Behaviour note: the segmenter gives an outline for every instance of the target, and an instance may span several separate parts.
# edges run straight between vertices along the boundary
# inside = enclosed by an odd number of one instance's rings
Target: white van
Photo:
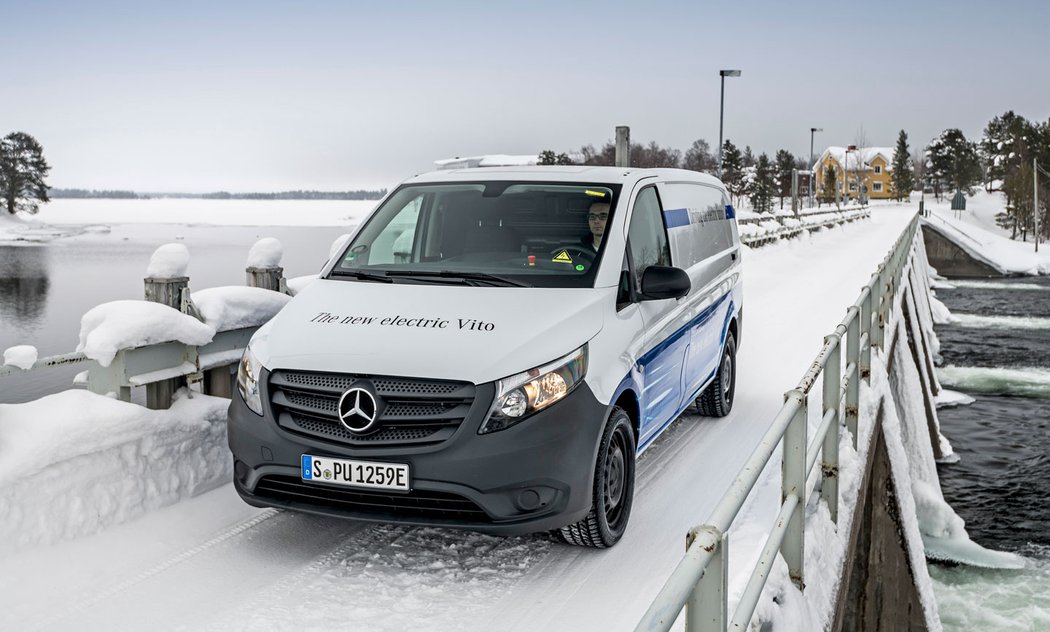
[[[571,544],[610,547],[622,537],[631,512],[636,458],[681,413],[695,403],[702,415],[725,416],[733,406],[736,352],[742,325],[741,256],[737,225],[723,185],[713,177],[685,170],[596,167],[525,167],[443,171],[412,177],[390,193],[313,282],[254,335],[238,369],[238,391],[229,412],[229,443],[235,459],[235,487],[247,503],[367,520],[461,527],[500,535],[556,530]]]

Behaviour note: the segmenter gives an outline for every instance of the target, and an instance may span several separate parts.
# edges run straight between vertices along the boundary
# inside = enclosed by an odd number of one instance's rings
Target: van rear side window
[[[604,251],[603,228],[612,218],[621,185],[594,184],[484,182],[404,186],[395,192],[372,216],[342,254],[330,276],[356,280],[376,280],[377,275],[401,283],[467,283],[486,286],[499,284],[499,279],[540,287],[592,287],[597,266]],[[491,279],[480,279],[477,275],[489,275]]]

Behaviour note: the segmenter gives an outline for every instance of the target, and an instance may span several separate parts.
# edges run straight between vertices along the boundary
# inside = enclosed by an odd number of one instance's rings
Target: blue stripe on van
[[[735,211],[732,205],[726,205],[725,210],[726,218],[727,220],[736,218]]]
[[[679,209],[671,209],[663,211],[665,225],[667,229],[689,225],[690,221],[688,210],[684,208]]]

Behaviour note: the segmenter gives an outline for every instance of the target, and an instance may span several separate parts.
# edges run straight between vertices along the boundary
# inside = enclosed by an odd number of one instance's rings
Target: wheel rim
[[[617,529],[622,519],[624,511],[627,483],[627,442],[624,436],[623,429],[618,429],[612,436],[604,465],[604,512],[610,528]]]
[[[721,383],[724,401],[728,404],[732,401],[733,369],[733,363],[730,356],[727,352],[722,358],[721,374],[722,378]]]

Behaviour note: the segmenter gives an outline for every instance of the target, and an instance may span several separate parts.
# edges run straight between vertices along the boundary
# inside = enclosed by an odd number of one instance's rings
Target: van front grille
[[[438,443],[451,437],[466,417],[475,398],[475,386],[469,383],[393,377],[278,370],[271,373],[268,385],[270,400],[278,424],[291,432],[341,444],[368,446],[422,445]],[[344,392],[357,383],[369,384],[380,402],[380,415],[372,432],[363,435],[350,432],[338,419],[338,403]]]

